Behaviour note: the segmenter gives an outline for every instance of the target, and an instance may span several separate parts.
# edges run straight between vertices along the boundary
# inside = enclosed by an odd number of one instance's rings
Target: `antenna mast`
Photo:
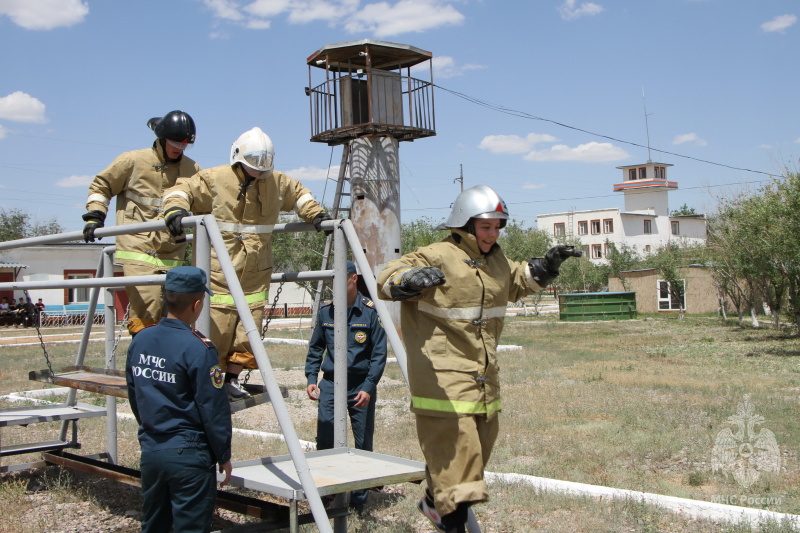
[[[648,153],[648,163],[652,163],[651,154],[650,138],[649,131],[648,115],[646,107],[644,88],[642,86],[642,98],[644,110],[644,115],[646,126],[647,139]]]

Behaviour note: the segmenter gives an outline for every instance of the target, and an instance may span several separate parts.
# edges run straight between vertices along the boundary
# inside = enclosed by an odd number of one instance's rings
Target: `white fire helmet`
[[[230,164],[232,165],[238,162],[248,167],[257,171],[264,172],[272,170],[274,166],[274,148],[271,139],[259,127],[255,127],[244,133],[233,143],[230,158]]]
[[[440,230],[451,228],[460,228],[465,226],[471,218],[492,219],[501,219],[501,228],[505,226],[509,215],[507,205],[500,196],[491,188],[485,185],[479,185],[462,191],[453,204],[451,213],[448,219],[436,228]]]

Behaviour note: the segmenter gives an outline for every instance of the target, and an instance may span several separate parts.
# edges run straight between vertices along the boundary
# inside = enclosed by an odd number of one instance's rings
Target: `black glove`
[[[532,258],[529,262],[529,266],[533,279],[542,287],[546,287],[559,275],[560,267],[563,261],[570,257],[582,257],[582,251],[576,250],[574,246],[563,245],[559,244],[551,248],[546,254],[544,258]]]
[[[322,231],[321,225],[325,221],[331,220],[331,216],[326,212],[322,212],[315,216],[312,222],[317,232]],[[324,230],[325,235],[327,236],[333,233],[333,230]]]
[[[390,287],[391,295],[393,300],[404,300],[415,296],[425,289],[445,284],[445,275],[440,269],[433,267],[414,267],[403,271],[397,279],[393,281]]]
[[[86,243],[95,242],[95,237],[94,233],[96,229],[104,227],[104,221],[106,217],[106,213],[98,210],[92,210],[82,215],[82,218],[86,223],[83,230],[84,239]]]
[[[183,208],[175,207],[169,209],[165,212],[164,219],[168,230],[173,237],[179,237],[183,236],[183,239],[176,239],[176,242],[182,242],[186,240],[181,222],[183,218],[191,214]]]

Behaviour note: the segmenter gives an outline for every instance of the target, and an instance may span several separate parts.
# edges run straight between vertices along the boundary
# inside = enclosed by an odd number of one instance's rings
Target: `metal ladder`
[[[347,206],[343,206],[345,199],[351,197],[349,185],[350,181],[349,173],[351,149],[349,143],[343,145],[343,149],[342,154],[333,203],[331,216],[333,219],[346,218],[350,218],[351,208],[351,202]],[[312,325],[316,323],[316,318],[321,302],[325,281],[318,281],[314,296],[311,321]],[[320,270],[326,270],[330,264],[333,235],[329,235],[326,240]],[[341,216],[344,211],[347,216]]]

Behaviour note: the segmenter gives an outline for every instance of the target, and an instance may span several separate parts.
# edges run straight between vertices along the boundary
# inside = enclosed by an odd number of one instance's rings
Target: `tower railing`
[[[400,140],[411,140],[435,135],[433,84],[401,73],[372,71],[368,74],[330,71],[328,79],[315,87],[307,89],[310,105],[312,141],[336,145],[364,135],[381,135],[392,136]]]

